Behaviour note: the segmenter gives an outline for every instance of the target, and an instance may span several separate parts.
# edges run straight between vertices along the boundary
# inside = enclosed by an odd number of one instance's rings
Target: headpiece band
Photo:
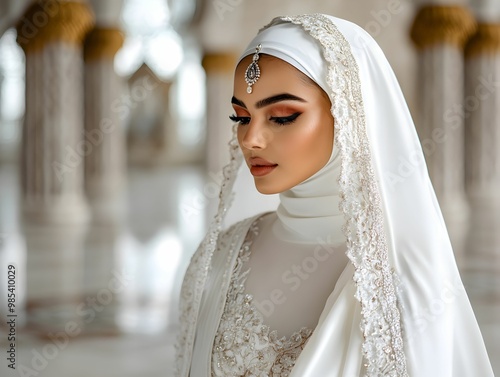
[[[247,89],[247,93],[252,93],[252,85],[253,85],[257,82],[260,77],[260,68],[258,64],[259,56],[259,54],[261,50],[261,44],[260,44],[256,47],[256,51],[253,56],[253,60],[247,68],[245,72],[245,81],[246,81],[248,85]]]

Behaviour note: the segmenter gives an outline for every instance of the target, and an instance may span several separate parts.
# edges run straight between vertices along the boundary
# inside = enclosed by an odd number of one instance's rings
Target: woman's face
[[[247,84],[244,78],[246,69],[253,59],[251,55],[241,61],[235,71],[233,105],[235,114],[231,119],[238,123],[238,141],[247,164],[254,178],[257,190],[264,194],[273,194],[285,191],[302,182],[314,174],[326,164],[331,156],[333,145],[334,121],[330,111],[331,104],[325,92],[305,75],[294,67],[279,59],[261,54],[258,62],[262,75],[252,87],[252,93],[247,93]]]

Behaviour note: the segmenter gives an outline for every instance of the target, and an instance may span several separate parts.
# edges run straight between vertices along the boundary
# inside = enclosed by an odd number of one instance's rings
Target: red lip
[[[251,166],[275,166],[278,165],[272,162],[271,162],[259,157],[251,157],[249,160]]]
[[[279,164],[276,164],[259,157],[251,157],[249,160],[251,166],[250,167],[250,171],[252,175],[257,177],[264,176],[272,172],[278,165]]]

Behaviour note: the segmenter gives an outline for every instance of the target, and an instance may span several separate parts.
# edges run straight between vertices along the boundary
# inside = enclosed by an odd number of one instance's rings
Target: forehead
[[[271,55],[265,54],[259,54],[258,66],[262,67],[267,67],[272,69],[275,68],[279,68],[289,70],[294,70],[301,74],[303,73],[301,72],[291,65],[283,60]],[[248,55],[239,62],[236,68],[235,73],[240,72],[244,73],[249,65],[253,62],[253,55]]]
[[[288,63],[276,57],[265,54],[260,54],[258,62],[260,70],[260,77],[254,85],[254,89],[264,86],[273,86],[277,89],[275,90],[284,89],[291,86],[301,85],[305,85],[309,79],[308,77],[296,68]],[[244,86],[246,90],[247,84],[245,80],[245,72],[248,67],[253,61],[253,55],[249,55],[242,59],[236,68],[234,78],[234,86],[235,92]]]
[[[245,80],[245,72],[248,67],[253,61],[253,55],[246,56],[236,67],[234,78],[234,96],[241,99],[246,97],[247,99],[287,92],[303,97],[307,97],[311,99],[319,96],[329,98],[326,94],[315,82],[295,67],[281,59],[267,54],[260,54],[258,62],[260,69],[260,77],[252,88],[252,93],[248,94],[246,90],[248,85]]]

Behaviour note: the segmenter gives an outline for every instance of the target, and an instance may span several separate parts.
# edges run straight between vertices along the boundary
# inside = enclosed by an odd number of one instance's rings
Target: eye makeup
[[[249,123],[251,118],[249,117],[245,117],[233,115],[232,115],[228,117],[230,120],[241,125],[245,125]]]
[[[269,120],[281,126],[290,124],[294,122],[301,114],[300,112],[297,112],[289,116],[277,117],[273,116],[269,118]]]
[[[281,126],[287,125],[292,123],[303,113],[297,112],[289,116],[278,117],[276,116],[270,116],[269,121]],[[241,125],[245,125],[249,124],[251,118],[249,117],[243,117],[234,115],[230,115],[232,116],[229,116],[230,120]]]

